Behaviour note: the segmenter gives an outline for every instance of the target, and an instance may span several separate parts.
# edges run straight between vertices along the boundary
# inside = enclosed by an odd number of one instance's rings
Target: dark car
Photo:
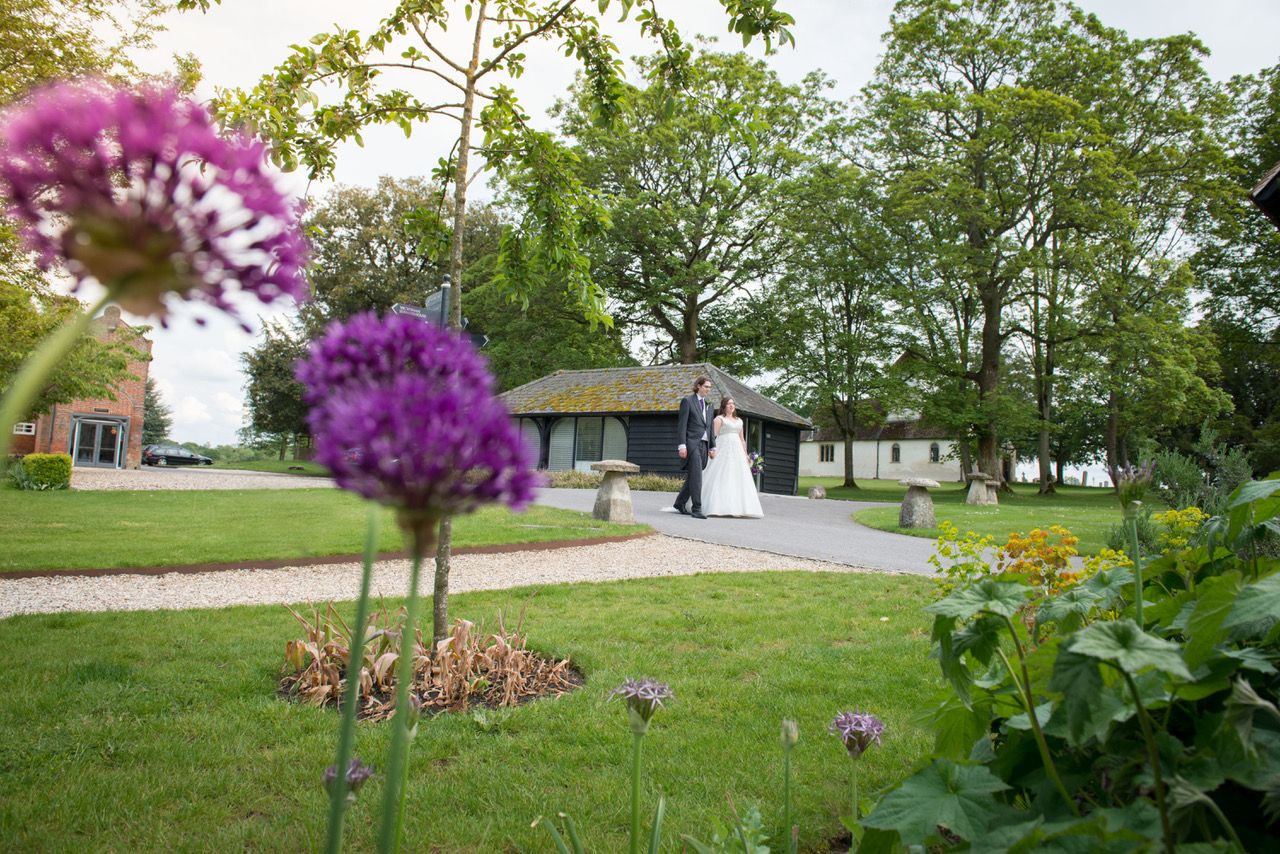
[[[155,445],[146,445],[142,451],[142,461],[144,465],[160,466],[183,465],[212,465],[212,459],[177,446]]]

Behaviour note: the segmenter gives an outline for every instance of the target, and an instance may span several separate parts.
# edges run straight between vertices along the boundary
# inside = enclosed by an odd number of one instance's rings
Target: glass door
[[[74,446],[74,461],[75,465],[118,468],[123,432],[118,422],[82,420],[76,422]]]

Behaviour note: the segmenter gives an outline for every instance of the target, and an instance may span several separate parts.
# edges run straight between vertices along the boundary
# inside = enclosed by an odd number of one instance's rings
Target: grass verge
[[[362,551],[368,504],[341,490],[276,490],[0,492],[0,573],[19,571],[156,566],[355,554]],[[519,515],[493,506],[455,520],[453,540],[455,547],[512,544],[623,535],[647,530],[647,526],[628,526],[598,521],[586,513],[536,506]],[[381,524],[379,550],[390,551],[402,548],[401,535],[388,509]]]
[[[326,477],[330,476],[329,470],[315,462],[304,460],[257,460],[253,461],[215,462],[213,469],[227,469],[277,473],[305,476]]]
[[[677,699],[656,716],[645,745],[645,809],[667,795],[665,850],[679,850],[677,832],[707,837],[713,821],[728,816],[727,792],[740,810],[757,803],[778,839],[781,801],[779,723],[786,716],[799,721],[801,737],[794,756],[796,812],[804,851],[841,833],[837,817],[847,803],[849,759],[824,727],[838,710],[858,707],[886,720],[885,741],[860,759],[862,791],[873,794],[899,777],[932,745],[929,734],[911,721],[940,684],[928,656],[927,580],[871,574],[750,573],[722,574],[465,594],[451,597],[453,615],[491,621],[497,607],[512,615],[524,606],[531,645],[551,654],[572,656],[589,680],[581,691],[515,709],[496,726],[457,714],[423,720],[411,760],[405,849],[443,852],[550,851],[549,841],[530,821],[570,810],[592,851],[626,850],[629,733],[624,709],[605,696],[627,676],[650,676],[670,682]],[[0,849],[25,851],[314,850],[321,842],[326,801],[319,780],[334,748],[338,720],[334,712],[282,703],[273,696],[285,641],[299,632],[284,608],[264,606],[202,611],[22,616],[0,621],[0,679],[20,701],[0,706]],[[363,791],[347,820],[348,850],[371,850],[383,779],[376,778]],[[361,723],[357,736],[357,755],[384,769],[388,727]]]
[[[1002,493],[999,506],[972,506],[964,504],[962,491],[933,490],[937,522],[949,521],[961,531],[972,531],[993,536],[998,546],[1005,543],[1012,532],[1026,532],[1037,527],[1046,529],[1053,524],[1063,525],[1079,538],[1077,549],[1084,555],[1095,554],[1106,545],[1109,532],[1122,521],[1118,504],[1109,490],[1080,490],[1042,497],[1024,487],[1020,490],[1015,487],[1014,494]],[[898,527],[899,507],[863,509],[852,514],[856,521],[872,528],[919,537],[936,538],[940,532],[936,529],[903,529]]]

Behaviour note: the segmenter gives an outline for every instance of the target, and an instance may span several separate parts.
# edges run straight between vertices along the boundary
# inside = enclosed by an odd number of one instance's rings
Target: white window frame
[[[36,435],[36,422],[18,422],[13,425],[12,431],[13,435],[27,435],[32,436]]]

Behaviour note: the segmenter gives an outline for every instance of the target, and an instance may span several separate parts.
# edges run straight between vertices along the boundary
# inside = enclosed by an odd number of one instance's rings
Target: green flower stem
[[[794,844],[792,830],[793,821],[792,816],[791,781],[791,758],[792,746],[784,743],[784,790],[783,794],[784,804],[784,831],[788,839],[788,852],[794,851]]]
[[[360,592],[357,602],[352,645],[348,660],[346,689],[336,757],[337,775],[331,796],[326,848],[327,854],[337,854],[342,848],[342,830],[346,807],[346,795],[348,790],[346,770],[352,756],[359,695],[359,673],[362,665],[366,623],[368,619],[372,567],[376,554],[381,507],[371,503],[366,532]]]
[[[1228,832],[1235,846],[1241,851],[1247,850],[1243,844],[1233,826],[1213,799],[1207,793],[1203,799],[1208,808],[1213,814],[1222,827]],[[1208,838],[1208,833],[1206,832],[1206,838]]]
[[[405,621],[402,630],[397,679],[395,707],[387,766],[387,783],[384,793],[377,851],[384,854],[398,850],[401,819],[401,792],[405,785],[411,734],[409,724],[409,693],[413,675],[413,660],[420,603],[418,594],[423,548],[414,548]]]
[[[1150,718],[1142,702],[1136,683],[1127,671],[1117,667],[1125,680],[1138,710],[1138,715],[1155,782],[1156,800],[1160,816],[1166,851],[1175,851],[1175,842],[1166,801],[1165,789],[1158,751],[1152,730]]]
[[[1033,733],[1046,773],[1067,805],[1078,818],[1081,814],[1079,808],[1068,792],[1057,770],[1035,710],[1034,698],[1031,693],[1031,681],[1026,667],[1025,654],[1011,619],[1006,616],[1005,620],[1013,637],[1020,664],[1021,680],[1018,676],[1004,650],[997,647],[996,649],[1022,695],[1023,701]]]
[[[854,823],[857,823],[860,819],[859,789],[858,784],[858,763],[855,759],[852,764],[853,768],[851,776],[852,782],[852,809],[851,813]]]
[[[640,806],[641,782],[641,748],[645,734],[633,730],[633,741],[631,774],[632,778],[631,803],[631,819],[630,854],[638,854],[641,850],[641,829]]]
[[[6,459],[11,446],[13,425],[28,415],[31,406],[39,394],[43,384],[58,363],[77,343],[99,310],[114,299],[121,286],[109,287],[97,303],[68,320],[55,332],[46,338],[19,370],[6,393],[0,401],[0,460]]]
[[[1136,622],[1141,630],[1145,625],[1143,618],[1143,585],[1137,517],[1138,510],[1134,507],[1128,520],[1129,537],[1134,569],[1135,601],[1135,612]]]

